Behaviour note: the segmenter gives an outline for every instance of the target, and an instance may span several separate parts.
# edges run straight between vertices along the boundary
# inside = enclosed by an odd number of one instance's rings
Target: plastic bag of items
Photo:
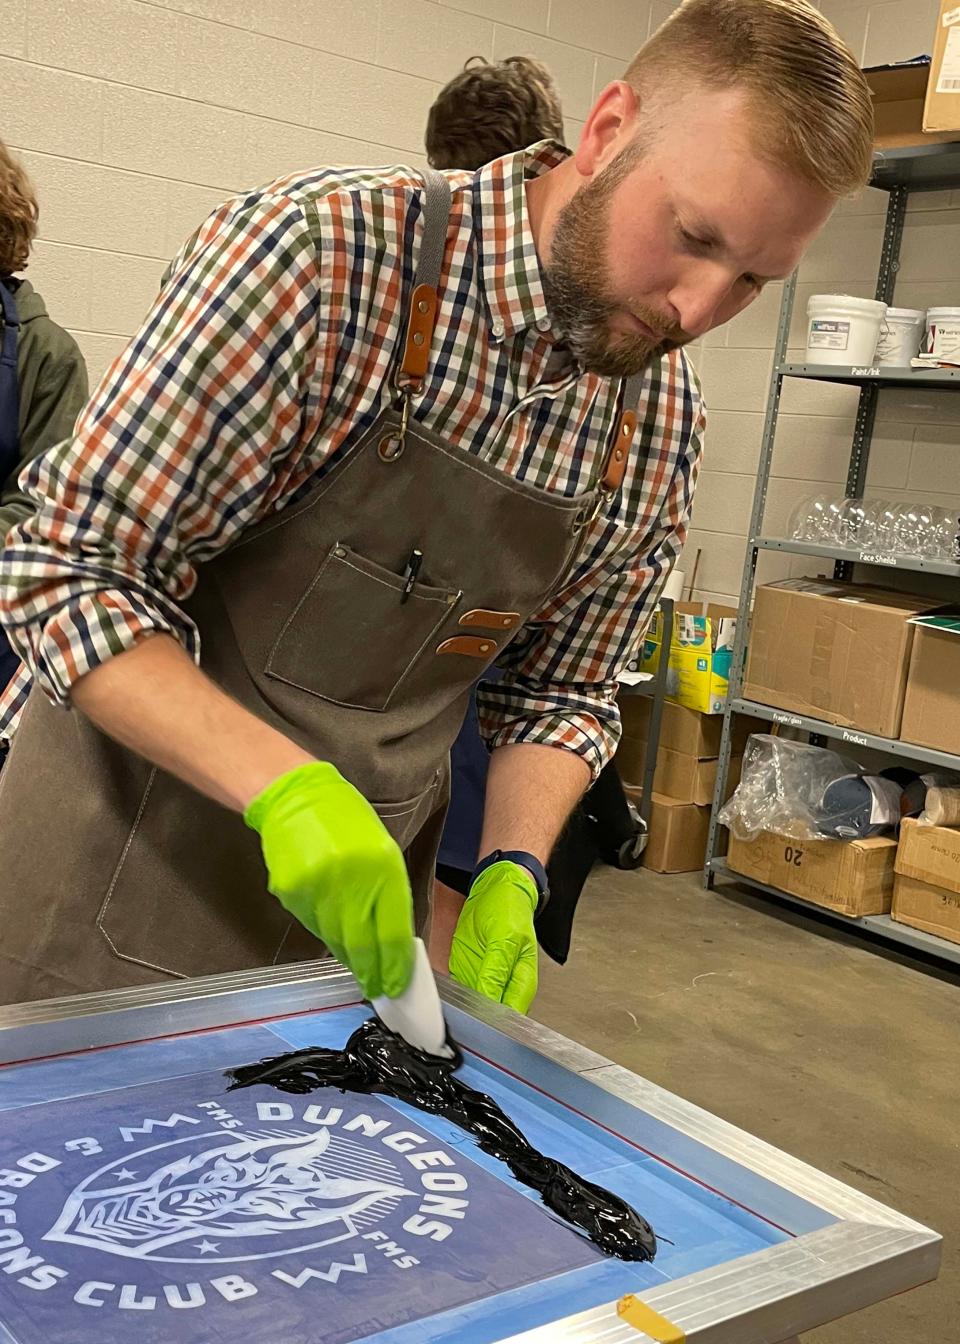
[[[765,830],[802,840],[864,838],[898,826],[905,786],[918,776],[899,767],[870,776],[857,763],[834,752],[766,734],[754,734],[748,739],[740,785],[718,816],[737,838],[749,842]]]

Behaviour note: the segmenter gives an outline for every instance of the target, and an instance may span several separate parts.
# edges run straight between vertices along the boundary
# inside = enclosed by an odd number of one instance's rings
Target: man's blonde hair
[[[668,91],[671,99],[693,82],[715,88],[742,88],[748,95],[758,152],[841,198],[863,188],[871,173],[874,133],[873,110],[869,88],[855,57],[829,22],[805,0],[685,0],[636,55],[624,77],[641,99],[641,106]]]
[[[10,153],[4,143],[0,140],[0,275],[7,276],[26,267],[32,243],[37,231],[38,207],[35,193],[24,168]]]

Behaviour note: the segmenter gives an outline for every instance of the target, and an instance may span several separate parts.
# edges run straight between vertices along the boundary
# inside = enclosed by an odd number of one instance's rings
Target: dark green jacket
[[[55,444],[71,436],[76,418],[88,399],[87,375],[82,355],[73,338],[49,318],[43,301],[28,280],[17,281],[15,297],[21,326],[18,342],[19,422],[19,445],[21,465]],[[34,513],[34,507],[15,490],[20,467],[5,480],[0,481],[0,544],[14,523]]]

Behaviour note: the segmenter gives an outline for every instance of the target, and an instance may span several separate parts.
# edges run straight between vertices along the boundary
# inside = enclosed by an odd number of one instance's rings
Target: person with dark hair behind
[[[515,56],[491,65],[483,56],[474,56],[465,63],[464,69],[443,88],[429,111],[425,139],[429,163],[436,169],[476,169],[494,159],[544,139],[565,140],[560,98],[548,69],[539,62],[527,56]]]
[[[88,394],[87,376],[81,352],[72,337],[49,318],[43,301],[28,281],[13,274],[26,268],[36,231],[39,212],[36,195],[24,169],[0,140],[0,303],[2,307],[2,346],[0,350],[0,545],[12,526],[32,513],[31,505],[16,492],[16,480],[22,465],[69,435]],[[0,631],[0,691],[8,684],[21,662]]]
[[[564,140],[563,115],[558,92],[547,67],[530,57],[515,56],[493,65],[477,55],[443,88],[429,111],[425,141],[430,163],[434,168],[476,170],[491,160],[543,139]],[[629,867],[639,825],[613,762],[606,765],[566,824],[545,871],[551,897],[534,922],[540,947],[560,965],[567,960],[575,910],[587,878],[596,859]],[[480,847],[489,753],[480,733],[474,691],[462,727],[451,751],[451,797],[439,853],[429,950],[434,968],[446,974],[453,933],[473,878]],[[500,679],[495,664],[484,674],[487,681]]]

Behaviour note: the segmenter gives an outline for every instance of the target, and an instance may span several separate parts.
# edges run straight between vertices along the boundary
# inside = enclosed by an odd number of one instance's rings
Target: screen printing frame
[[[464,1047],[791,1234],[788,1241],[644,1292],[642,1303],[670,1326],[650,1336],[619,1314],[616,1300],[508,1338],[505,1344],[632,1344],[652,1338],[701,1344],[766,1344],[806,1331],[934,1279],[940,1266],[940,1235],[574,1042],[451,981],[439,982],[453,1033]],[[0,1066],[154,1039],[266,1021],[357,1003],[361,997],[354,978],[335,962],[323,961],[0,1008]]]

